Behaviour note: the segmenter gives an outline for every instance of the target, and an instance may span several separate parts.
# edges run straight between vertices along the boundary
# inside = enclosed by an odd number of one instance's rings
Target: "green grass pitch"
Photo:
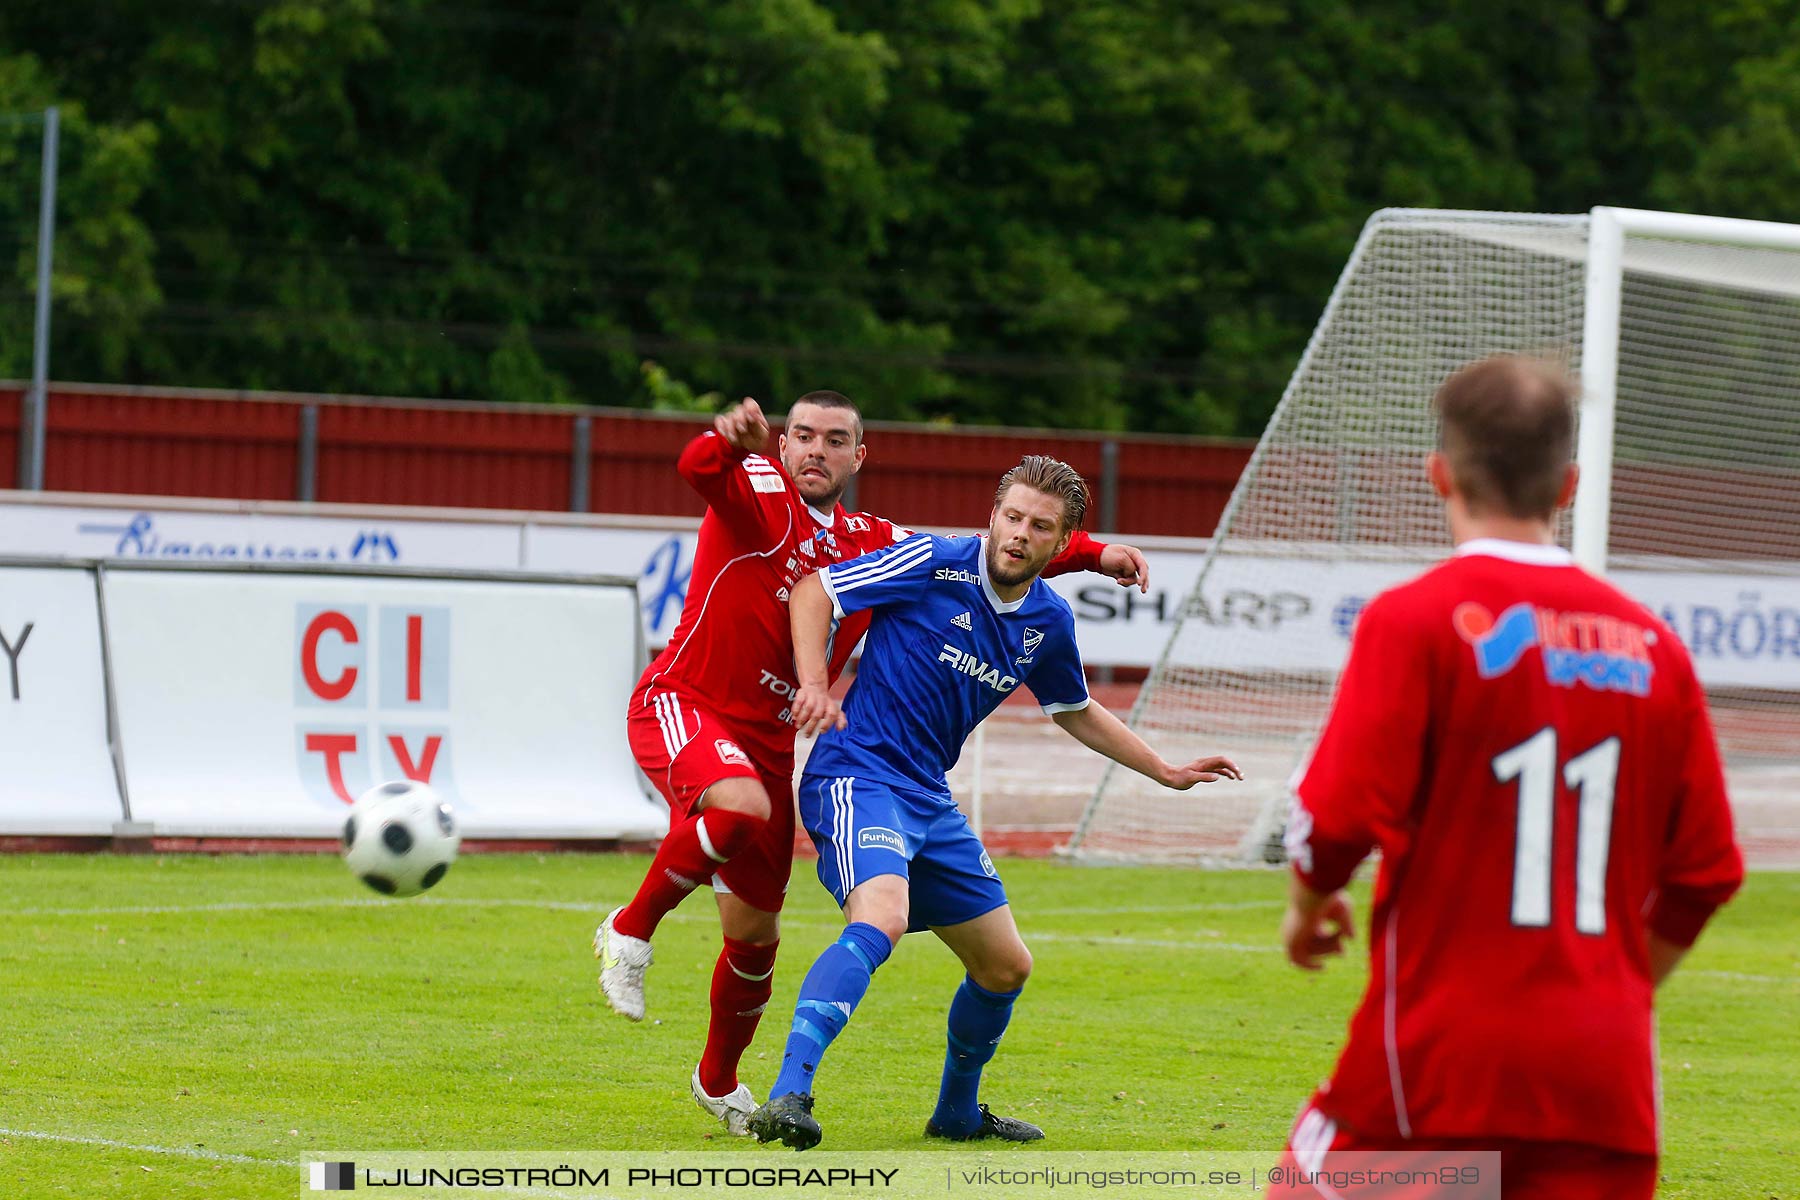
[[[0,856],[0,1193],[18,1196],[296,1196],[302,1157],[326,1150],[675,1150],[763,1156],[792,1153],[727,1137],[687,1097],[687,1080],[700,1048],[717,933],[709,896],[694,896],[661,929],[648,985],[651,1019],[633,1026],[603,1008],[588,940],[599,916],[631,891],[647,860],[630,855],[468,855],[430,897],[394,902],[365,891],[332,856],[192,857]],[[1016,860],[1002,868],[1037,968],[987,1080],[984,1099],[1045,1126],[1051,1150],[1278,1151],[1295,1110],[1332,1063],[1363,979],[1362,947],[1319,977],[1290,970],[1272,947],[1285,881],[1280,874],[1082,867]],[[1793,1036],[1800,1005],[1800,874],[1756,874],[1661,995],[1666,1147],[1664,1197],[1800,1197],[1800,1048]],[[920,1150],[941,1064],[944,1010],[960,974],[949,952],[927,934],[905,940],[822,1070],[818,1110],[830,1150]],[[774,999],[745,1076],[760,1098],[774,1077],[798,980],[841,922],[806,862],[797,866]]]

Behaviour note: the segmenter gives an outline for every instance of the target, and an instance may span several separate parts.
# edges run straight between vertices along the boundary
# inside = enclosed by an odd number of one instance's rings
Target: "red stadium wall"
[[[13,488],[17,486],[18,431],[21,417],[22,393],[21,389],[0,387],[0,488]]]
[[[683,446],[711,425],[709,420],[615,410],[590,410],[591,448],[589,455],[590,496],[586,511],[602,513],[701,516],[706,507],[672,468]]]
[[[532,411],[331,404],[319,407],[317,500],[329,502],[555,510],[569,509],[571,418]]]
[[[707,426],[706,418],[631,411],[69,385],[51,386],[45,457],[45,488],[59,491],[332,502],[698,516],[704,507],[671,468],[682,445]],[[1114,529],[1143,535],[1206,536],[1212,532],[1253,445],[1247,442],[1016,430],[955,431],[875,422],[868,431],[871,459],[856,483],[855,505],[916,525],[967,526],[983,522],[998,474],[1025,452],[1057,454],[1082,472],[1096,492],[1088,526],[1099,529],[1110,509]],[[16,486],[21,387],[0,385],[0,487]],[[587,442],[585,481],[576,465],[582,439]],[[584,483],[588,502],[572,503]]]
[[[146,403],[144,398],[126,395],[70,393],[51,391],[45,450],[44,482],[46,490],[206,496],[272,500],[294,498],[299,417],[297,405],[167,396]]]
[[[57,491],[658,515],[699,516],[704,507],[671,468],[682,445],[706,426],[706,417],[625,410],[68,385],[51,386],[44,487]],[[953,430],[872,422],[868,432],[871,455],[850,499],[855,505],[916,526],[966,526],[982,523],[997,474],[1027,451],[1055,454],[1081,470],[1095,492],[1088,527],[1138,535],[1205,537],[1213,531],[1254,444],[1244,441],[1027,430]],[[1723,471],[1629,462],[1614,478],[1614,552],[1737,558],[1800,559],[1800,529],[1741,521],[1741,512],[1789,493],[1798,484],[1793,472]],[[22,385],[0,383],[0,488],[17,487]],[[1411,461],[1376,455],[1368,466],[1373,475],[1414,469]]]

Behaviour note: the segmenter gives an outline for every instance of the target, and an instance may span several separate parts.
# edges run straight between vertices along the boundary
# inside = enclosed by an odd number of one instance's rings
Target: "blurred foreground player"
[[[641,677],[628,712],[628,734],[637,761],[671,806],[671,825],[635,898],[610,914],[594,936],[603,993],[612,1009],[636,1021],[645,1015],[643,985],[656,924],[697,886],[712,881],[725,940],[712,980],[707,1044],[689,1085],[697,1102],[739,1135],[755,1103],[736,1074],[771,992],[780,910],[790,874],[793,842],[794,729],[788,707],[796,689],[787,601],[792,588],[819,567],[890,544],[907,533],[881,517],[845,511],[839,500],[865,458],[860,414],[839,392],[819,391],[802,396],[789,413],[776,461],[763,456],[772,434],[754,399],[737,404],[683,450],[677,469],[710,505],[701,526],[684,610],[668,645]],[[1136,549],[1084,539],[1074,541],[1056,565],[1061,570],[1098,569],[1125,584],[1147,585],[1147,567]],[[867,625],[866,616],[839,629],[829,660],[833,677],[840,671]]]
[[[1578,567],[1554,541],[1554,515],[1575,492],[1573,386],[1559,369],[1537,360],[1499,355],[1460,369],[1437,392],[1441,446],[1426,462],[1431,484],[1445,500],[1455,556],[1413,581],[1377,597],[1361,614],[1328,723],[1299,783],[1286,841],[1294,870],[1281,939],[1292,963],[1313,971],[1351,935],[1351,907],[1342,889],[1371,849],[1382,853],[1370,919],[1371,981],[1334,1074],[1300,1114],[1289,1138],[1287,1165],[1329,1170],[1340,1152],[1501,1150],[1503,1195],[1541,1200],[1650,1198],[1658,1175],[1658,1086],[1651,999],[1714,912],[1741,884],[1743,869],[1705,699],[1684,646],[1647,609]],[[1271,1196],[1335,1195],[1310,1185],[1271,1189]],[[1470,1195],[1449,1187],[1390,1193],[1409,1196]]]
[[[953,540],[918,534],[852,562],[830,565],[796,589],[791,606],[800,693],[793,708],[802,732],[824,731],[807,764],[799,795],[800,816],[820,853],[818,875],[844,912],[847,928],[818,958],[801,986],[779,1079],[748,1125],[757,1138],[807,1150],[823,1136],[812,1113],[814,1072],[903,933],[930,928],[959,958],[967,972],[949,1007],[946,1063],[927,1135],[952,1139],[1037,1140],[1043,1131],[1023,1121],[994,1115],[977,1100],[981,1073],[996,1051],[1032,965],[997,870],[952,797],[945,778],[970,732],[1018,686],[1028,686],[1044,711],[1081,743],[1175,790],[1240,773],[1222,756],[1171,766],[1103,706],[1090,704],[1069,605],[1038,577],[1078,530],[1086,507],[1086,488],[1077,472],[1052,458],[1027,457],[1000,481],[985,538]],[[830,693],[826,664],[832,621],[874,611],[862,667],[841,713]]]

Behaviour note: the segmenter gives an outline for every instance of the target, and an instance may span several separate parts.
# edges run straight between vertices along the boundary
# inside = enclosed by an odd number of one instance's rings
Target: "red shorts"
[[[1657,1158],[1579,1143],[1526,1141],[1515,1139],[1388,1139],[1363,1137],[1341,1128],[1309,1103],[1296,1121],[1280,1166],[1287,1178],[1277,1185],[1272,1174],[1267,1197],[1293,1200],[1340,1196],[1345,1200],[1474,1200],[1495,1196],[1510,1200],[1652,1200],[1657,1182]],[[1496,1150],[1501,1156],[1500,1187],[1418,1183],[1331,1187],[1331,1174],[1334,1170],[1384,1168],[1400,1174],[1427,1166],[1442,1168],[1460,1161],[1456,1156]],[[1310,1180],[1322,1173],[1327,1185],[1297,1181],[1297,1175]]]
[[[714,890],[730,892],[753,907],[766,912],[780,912],[791,873],[795,828],[792,757],[753,749],[755,743],[739,738],[727,723],[685,695],[661,689],[634,694],[627,720],[628,736],[635,760],[670,806],[672,824],[690,817],[709,787],[727,778],[758,779],[770,798],[771,817],[753,843],[719,868],[713,879]]]

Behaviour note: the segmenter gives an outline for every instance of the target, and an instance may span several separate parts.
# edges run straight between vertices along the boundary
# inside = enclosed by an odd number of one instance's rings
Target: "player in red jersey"
[[[880,517],[846,511],[838,501],[865,457],[860,417],[850,401],[836,392],[813,392],[796,401],[779,442],[779,461],[764,457],[771,430],[755,400],[743,401],[684,449],[677,468],[710,505],[701,527],[686,603],[669,644],[644,673],[631,701],[627,728],[637,761],[671,806],[671,825],[635,898],[609,915],[594,937],[602,990],[613,1009],[636,1021],[644,1016],[643,975],[651,960],[650,940],[659,921],[700,884],[712,879],[725,940],[712,980],[708,1042],[690,1085],[697,1102],[738,1134],[756,1104],[736,1074],[771,992],[780,911],[793,863],[795,736],[788,707],[797,690],[787,601],[792,587],[819,567],[887,546],[909,532]],[[1052,565],[1063,571],[1089,568],[1147,588],[1147,566],[1136,549],[1080,538]],[[868,613],[844,621],[832,640],[831,673],[835,679],[867,627]]]
[[[1558,367],[1514,355],[1469,364],[1439,389],[1440,447],[1426,463],[1433,487],[1445,498],[1455,557],[1371,602],[1360,615],[1329,720],[1299,783],[1286,838],[1294,872],[1280,939],[1294,964],[1313,971],[1352,934],[1351,907],[1342,889],[1370,850],[1382,852],[1370,918],[1371,980],[1336,1069],[1295,1123],[1286,1164],[1316,1171],[1343,1150],[1501,1150],[1505,1197],[1633,1199],[1654,1194],[1659,1139],[1652,994],[1741,881],[1743,870],[1706,701],[1685,648],[1646,608],[1582,569],[1554,541],[1554,515],[1574,494],[1572,384]],[[1330,1195],[1307,1184],[1270,1195]]]

